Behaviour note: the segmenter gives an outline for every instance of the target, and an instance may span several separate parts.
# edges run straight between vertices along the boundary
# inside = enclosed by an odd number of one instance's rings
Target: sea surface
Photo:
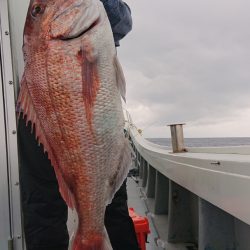
[[[186,138],[184,139],[184,143],[186,147],[213,147],[232,146],[241,146],[250,145],[250,137],[227,137],[223,138]],[[151,142],[160,145],[171,147],[172,146],[171,142],[171,138],[146,138]]]

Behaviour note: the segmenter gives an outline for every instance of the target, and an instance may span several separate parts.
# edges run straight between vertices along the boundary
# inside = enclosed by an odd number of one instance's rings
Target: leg
[[[27,250],[67,250],[69,238],[67,228],[67,207],[59,192],[58,186],[54,171],[46,154],[44,154],[42,146],[38,146],[34,133],[31,133],[31,124],[27,128],[24,119],[20,118],[18,129],[20,168],[20,174],[21,194],[25,236],[26,240]]]
[[[107,206],[105,216],[105,224],[112,246],[114,250],[139,250],[135,231],[134,227],[133,222],[128,212],[127,200],[126,179],[121,187],[117,192],[114,197],[111,204]]]

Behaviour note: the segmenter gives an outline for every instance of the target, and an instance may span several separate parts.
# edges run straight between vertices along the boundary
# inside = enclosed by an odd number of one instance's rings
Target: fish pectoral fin
[[[64,1],[63,5],[58,8],[58,11],[55,16],[51,24],[50,35],[51,33],[52,38],[71,39],[79,36],[92,27],[99,18],[100,16],[100,10],[97,2],[92,4],[86,4],[86,1],[79,0],[77,1],[70,1],[73,3],[69,4],[69,1]]]
[[[124,102],[126,102],[126,83],[123,71],[120,63],[117,57],[118,56],[115,56],[114,61],[114,65],[116,76],[117,87],[119,91],[122,98],[123,98]]]
[[[98,55],[98,52],[93,43],[91,40],[91,37],[89,35],[85,35],[82,39],[82,50],[86,57],[87,61],[87,63],[96,63]]]
[[[84,45],[82,47],[78,54],[78,58],[80,65],[81,63],[82,71],[82,92],[83,100],[85,108],[86,119],[89,126],[92,131],[93,113],[93,109],[96,99],[98,91],[100,87],[100,81],[98,72],[97,63],[95,59],[95,57],[92,53],[93,52],[91,42],[86,40]]]

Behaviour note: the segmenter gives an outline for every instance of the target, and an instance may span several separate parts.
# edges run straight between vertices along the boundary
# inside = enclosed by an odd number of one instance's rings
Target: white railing
[[[134,147],[141,157],[152,167],[163,175],[196,195],[220,208],[230,214],[244,222],[250,225],[250,146],[234,147],[192,148],[186,150],[188,152],[175,153],[163,146],[156,145],[146,140],[138,131],[134,125],[128,112],[127,117],[129,131]]]

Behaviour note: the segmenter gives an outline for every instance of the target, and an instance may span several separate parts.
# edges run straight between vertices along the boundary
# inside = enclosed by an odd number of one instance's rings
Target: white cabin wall
[[[24,66],[22,49],[23,41],[23,30],[29,3],[29,0],[24,0],[20,1],[14,0],[9,0],[9,10],[10,22],[11,34],[12,52],[13,60],[14,74],[15,86],[18,87],[20,79],[21,79],[23,71]]]

